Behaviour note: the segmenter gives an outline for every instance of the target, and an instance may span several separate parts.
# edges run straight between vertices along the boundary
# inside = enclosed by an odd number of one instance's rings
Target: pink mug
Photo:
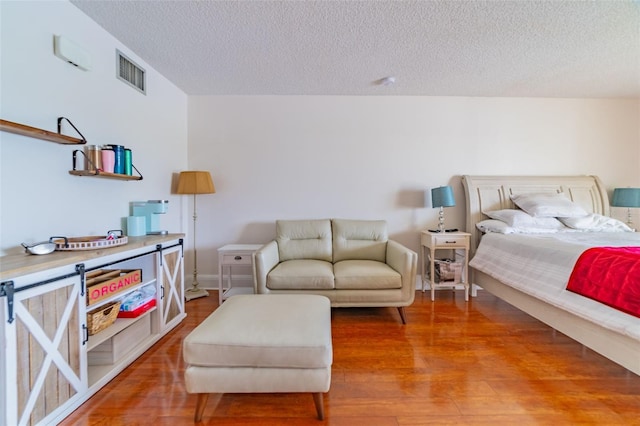
[[[114,173],[115,157],[115,152],[110,149],[102,149],[101,153],[102,157],[102,171],[109,173]]]

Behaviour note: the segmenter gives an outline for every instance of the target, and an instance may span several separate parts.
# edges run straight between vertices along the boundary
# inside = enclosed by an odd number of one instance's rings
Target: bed
[[[588,233],[584,232],[530,235],[482,233],[476,225],[490,218],[483,212],[517,209],[511,199],[511,195],[539,193],[563,194],[587,212],[606,216],[610,213],[607,193],[601,181],[594,176],[475,176],[465,175],[462,179],[466,200],[466,229],[471,235],[470,258],[472,294],[480,287],[629,370],[640,376],[640,318],[625,313],[574,293],[565,290],[557,286],[553,289],[552,279],[540,279],[537,273],[528,273],[535,285],[521,278],[528,272],[521,271],[522,264],[509,260],[507,254],[532,241],[541,251],[539,255],[530,255],[523,264],[535,268],[535,264],[529,259],[546,256],[555,258],[557,274],[570,274],[576,259],[581,251],[591,246],[640,246],[640,233]],[[503,248],[505,254],[498,268],[488,268],[482,258],[489,245]],[[547,245],[552,240],[556,251],[551,255],[545,252]],[[478,252],[478,248],[483,240],[485,245]],[[515,244],[515,249],[506,244]],[[576,252],[576,246],[583,246]]]

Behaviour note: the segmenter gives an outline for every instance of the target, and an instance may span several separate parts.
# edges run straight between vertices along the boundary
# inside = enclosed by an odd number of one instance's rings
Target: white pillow
[[[511,200],[520,208],[531,215],[537,217],[576,217],[585,216],[589,213],[582,208],[582,207],[568,199],[563,193],[532,193],[528,194],[517,194],[511,196]]]
[[[505,222],[498,220],[492,219],[489,219],[478,222],[476,225],[477,229],[484,233],[496,233],[507,234],[514,233],[515,230],[507,225]]]
[[[534,217],[521,210],[511,209],[502,209],[504,210],[488,211],[483,213],[491,218],[505,222],[509,226],[518,230],[530,230],[534,229],[541,230],[555,230],[555,231],[564,229],[565,227],[559,220],[553,217]]]
[[[567,226],[574,229],[595,232],[605,231],[606,232],[633,232],[633,229],[624,223],[616,219],[594,213],[585,216],[572,218],[560,218],[560,221]]]

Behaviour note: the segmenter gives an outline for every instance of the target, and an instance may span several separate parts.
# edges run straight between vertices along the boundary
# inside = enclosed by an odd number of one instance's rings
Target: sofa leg
[[[317,393],[313,393],[313,398],[317,413],[317,416],[319,420],[324,420],[323,394],[320,392],[315,392]]]
[[[196,422],[200,422],[202,419],[203,414],[209,395],[208,393],[198,393],[197,396],[197,400],[195,413],[194,420]]]
[[[397,308],[403,324],[406,324],[406,317],[405,310],[404,306],[402,306]]]

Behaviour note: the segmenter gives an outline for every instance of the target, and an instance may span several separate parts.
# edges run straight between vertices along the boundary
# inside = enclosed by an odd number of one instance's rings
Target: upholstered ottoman
[[[186,337],[183,343],[183,353],[186,364],[185,379],[187,392],[198,394],[194,421],[200,421],[208,398],[208,393],[287,393],[312,392],[318,418],[324,419],[323,394],[330,389],[332,356],[330,300],[320,295],[281,294],[276,295],[237,295],[228,299]]]

